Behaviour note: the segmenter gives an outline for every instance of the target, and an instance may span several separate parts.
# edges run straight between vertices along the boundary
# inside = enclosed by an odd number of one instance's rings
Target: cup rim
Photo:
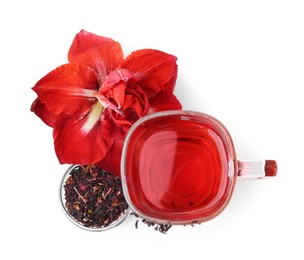
[[[130,205],[116,221],[113,221],[110,225],[103,227],[96,228],[94,227],[86,227],[81,223],[74,219],[69,213],[66,207],[65,207],[64,186],[66,181],[69,176],[70,172],[76,167],[80,165],[70,165],[66,171],[61,179],[59,189],[59,200],[61,208],[65,215],[72,223],[78,227],[87,231],[99,232],[108,230],[119,225],[130,215],[131,211]]]
[[[235,150],[231,137],[227,129],[219,120],[212,116],[208,114],[200,112],[188,110],[170,110],[168,111],[164,111],[158,112],[151,114],[145,116],[136,121],[131,127],[127,133],[124,143],[123,147],[120,168],[121,166],[121,177],[123,192],[126,200],[129,206],[134,213],[148,220],[161,224],[173,224],[182,225],[198,223],[204,222],[209,220],[217,216],[225,209],[231,198],[235,186],[236,180],[237,166],[237,162]],[[171,115],[182,115],[187,116],[192,115],[206,118],[216,123],[220,127],[226,138],[229,146],[229,151],[233,160],[229,160],[228,165],[228,177],[232,178],[228,193],[227,198],[218,210],[211,214],[202,218],[203,219],[196,220],[190,223],[189,220],[167,220],[154,218],[147,215],[138,209],[133,203],[130,197],[127,182],[125,171],[126,163],[125,159],[129,142],[132,135],[135,130],[143,123],[149,120],[166,116],[170,116]]]

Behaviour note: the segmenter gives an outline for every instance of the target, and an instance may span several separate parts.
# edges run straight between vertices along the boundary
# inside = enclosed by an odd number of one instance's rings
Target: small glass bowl
[[[98,232],[108,230],[112,228],[117,226],[123,222],[130,213],[132,208],[128,207],[124,212],[117,220],[112,222],[111,224],[104,227],[94,228],[96,227],[87,227],[83,225],[83,224],[79,222],[70,215],[65,205],[66,204],[65,193],[64,184],[65,186],[66,181],[70,175],[70,173],[74,168],[78,166],[79,165],[71,165],[66,171],[63,176],[60,183],[59,193],[60,203],[62,209],[65,214],[70,221],[77,226],[85,230],[90,231]]]

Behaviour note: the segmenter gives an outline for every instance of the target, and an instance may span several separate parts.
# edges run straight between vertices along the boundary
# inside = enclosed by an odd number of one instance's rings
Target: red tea
[[[162,116],[151,118],[137,126],[128,140],[124,155],[124,174],[128,192],[127,196],[134,210],[145,217],[163,222],[178,222],[201,221],[205,218],[218,214],[228,201],[235,179],[233,146],[230,138],[223,126],[213,119],[196,115],[184,114],[180,115],[170,114]]]

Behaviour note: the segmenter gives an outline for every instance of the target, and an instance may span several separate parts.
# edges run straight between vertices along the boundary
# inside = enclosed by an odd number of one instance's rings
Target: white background
[[[304,174],[303,170],[304,154],[303,94],[304,74],[304,1],[272,1],[268,0],[242,1],[157,1],[124,0],[74,1],[10,1],[0,2],[0,103],[1,123],[0,148],[1,152],[0,215],[1,259],[123,259],[128,256],[134,259],[199,259],[284,259],[304,259]],[[195,227],[175,227],[165,236],[143,225],[135,229],[135,219],[131,217],[118,227],[103,233],[87,232],[73,225],[64,215],[59,205],[58,190],[60,180],[68,165],[59,165],[53,149],[52,131],[30,112],[30,106],[35,97],[31,87],[43,76],[56,67],[67,62],[67,52],[75,34],[82,29],[120,41],[126,55],[135,50],[143,48],[153,48],[168,52],[178,57],[179,71],[175,93],[183,104],[184,109],[204,112],[215,116],[227,126],[234,140],[239,159],[276,159],[279,167],[278,177],[272,179],[237,183],[231,202],[223,213],[215,219]]]

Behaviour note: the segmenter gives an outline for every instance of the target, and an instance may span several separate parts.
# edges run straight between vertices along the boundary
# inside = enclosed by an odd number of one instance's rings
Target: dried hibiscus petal
[[[65,207],[69,215],[85,227],[94,228],[103,228],[107,227],[124,215],[128,209],[128,205],[123,195],[120,178],[110,173],[95,166],[74,166],[70,172],[64,186]]]

